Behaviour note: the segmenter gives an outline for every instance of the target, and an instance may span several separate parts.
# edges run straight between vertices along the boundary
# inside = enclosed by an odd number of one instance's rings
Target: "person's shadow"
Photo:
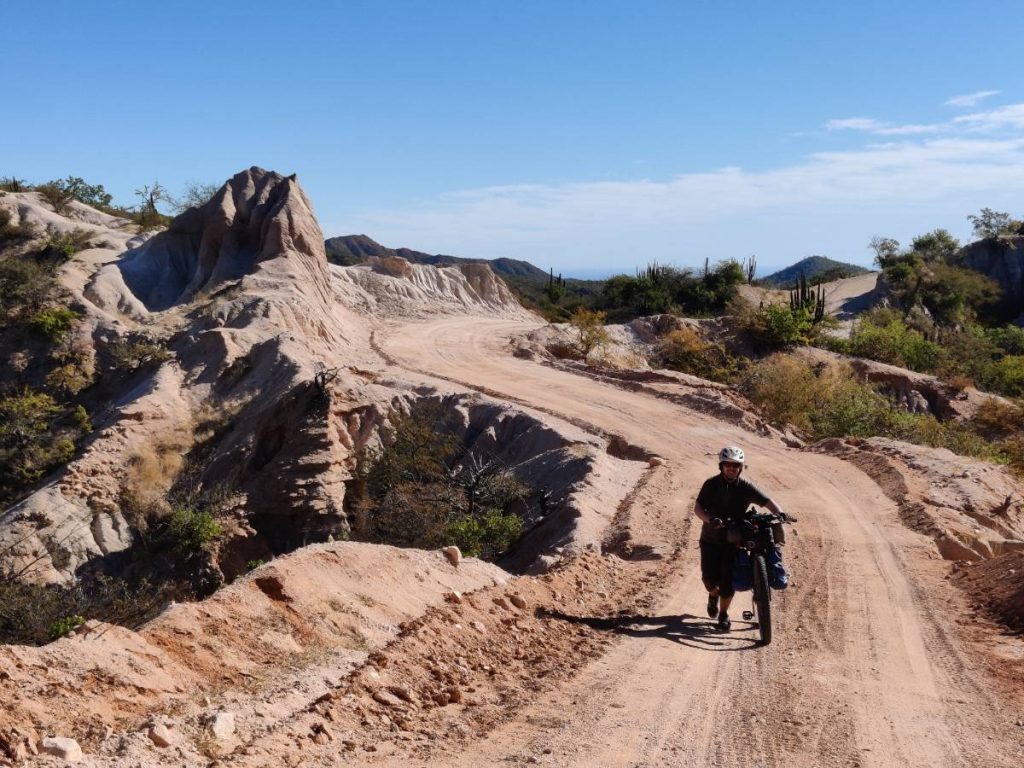
[[[594,629],[639,638],[663,638],[686,646],[719,652],[748,650],[759,646],[758,640],[748,635],[736,635],[738,631],[756,628],[756,622],[733,619],[731,632],[724,632],[718,628],[715,620],[686,614],[666,616],[621,615],[606,617],[575,616],[557,611],[542,609],[537,612],[539,617],[586,625]]]

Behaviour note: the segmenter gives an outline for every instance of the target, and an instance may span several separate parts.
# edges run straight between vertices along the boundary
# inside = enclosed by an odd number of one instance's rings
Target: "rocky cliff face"
[[[184,477],[193,489],[230,491],[232,510],[218,563],[228,574],[244,570],[245,564],[347,530],[344,497],[357,452],[376,439],[377,430],[403,393],[393,382],[379,385],[371,371],[380,364],[368,340],[375,323],[391,317],[455,312],[530,317],[486,264],[467,264],[435,269],[390,256],[365,266],[344,268],[328,265],[323,237],[311,206],[295,178],[251,167],[228,180],[208,203],[182,213],[163,233],[132,239],[116,231],[107,239],[125,250],[119,259],[107,249],[94,258],[75,258],[62,279],[85,315],[78,343],[98,349],[137,333],[163,345],[169,359],[148,372],[125,380],[78,456],[39,490],[0,516],[0,569],[34,581],[71,583],[86,565],[115,564],[129,556],[145,514],[167,510],[167,492]]]
[[[1020,325],[1024,325],[1024,235],[1007,239],[997,239],[991,238],[972,243],[961,250],[964,266],[980,272],[997,282],[1003,291],[1002,307],[1006,317]]]

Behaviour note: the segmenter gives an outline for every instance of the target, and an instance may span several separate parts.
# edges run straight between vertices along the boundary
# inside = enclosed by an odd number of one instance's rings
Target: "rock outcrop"
[[[1024,235],[1010,238],[989,238],[969,244],[962,249],[960,253],[964,266],[982,273],[996,282],[1003,291],[1001,304],[1005,315],[1019,325],[1024,325]]]
[[[296,281],[302,293],[310,293],[324,302],[330,301],[329,279],[322,235],[309,202],[294,176],[286,177],[254,167],[235,175],[205,205],[187,210],[173,221],[167,230],[153,237],[108,268],[119,271],[128,290],[151,311],[160,311],[192,299],[201,292],[212,292],[223,283],[266,270],[279,277],[285,274]],[[280,260],[287,260],[287,266],[279,264]]]

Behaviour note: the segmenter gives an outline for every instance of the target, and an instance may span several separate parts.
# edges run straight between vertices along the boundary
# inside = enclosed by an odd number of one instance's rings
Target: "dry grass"
[[[134,526],[144,529],[147,519],[166,516],[171,510],[166,498],[168,492],[184,468],[186,454],[193,443],[193,429],[181,427],[158,439],[144,444],[129,457],[125,482],[122,494]]]

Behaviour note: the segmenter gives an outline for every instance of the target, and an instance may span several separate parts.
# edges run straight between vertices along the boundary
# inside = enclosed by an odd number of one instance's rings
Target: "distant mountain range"
[[[807,280],[813,283],[829,281],[864,274],[872,271],[861,266],[840,262],[827,257],[815,255],[806,258],[786,268],[760,279],[758,283],[767,287],[790,288],[799,280],[801,273],[805,275]]]
[[[351,235],[330,238],[325,241],[328,261],[345,267],[360,263],[371,257],[398,256],[412,263],[441,266],[463,263],[487,263],[495,273],[503,277],[516,277],[537,280],[547,280],[550,274],[526,261],[504,258],[490,260],[458,257],[440,254],[433,255],[405,248],[392,249],[381,245],[366,235]]]

